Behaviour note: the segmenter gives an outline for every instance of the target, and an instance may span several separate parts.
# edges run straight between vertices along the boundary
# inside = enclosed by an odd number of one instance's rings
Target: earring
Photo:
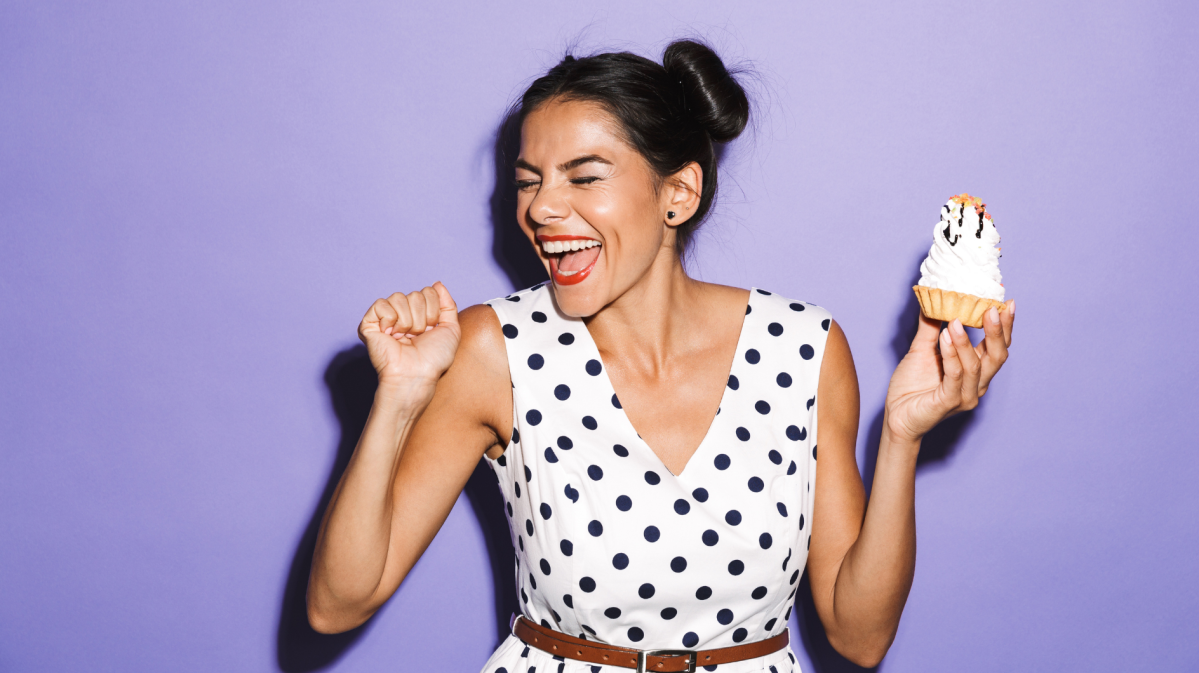
[[[675,217],[676,213],[673,211],[668,211],[667,214],[668,219],[672,219]]]

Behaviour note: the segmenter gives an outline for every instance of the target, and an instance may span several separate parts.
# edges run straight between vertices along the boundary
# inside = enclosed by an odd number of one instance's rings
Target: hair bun
[[[718,55],[708,46],[692,40],[681,40],[671,43],[666,49],[663,56],[663,66],[669,75],[678,77],[682,81],[684,95],[688,108],[714,141],[727,142],[737,137],[747,125],[749,116],[749,103],[744,90],[727,69]]]

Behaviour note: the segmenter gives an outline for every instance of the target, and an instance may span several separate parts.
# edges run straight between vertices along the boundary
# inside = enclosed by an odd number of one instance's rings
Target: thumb
[[[911,352],[922,351],[930,351],[934,349],[937,343],[941,329],[941,321],[929,318],[920,313],[918,327],[910,348]]]
[[[439,306],[438,325],[451,325],[458,326],[458,310],[456,304],[448,290],[439,280],[433,284],[433,288],[437,293],[439,301]]]

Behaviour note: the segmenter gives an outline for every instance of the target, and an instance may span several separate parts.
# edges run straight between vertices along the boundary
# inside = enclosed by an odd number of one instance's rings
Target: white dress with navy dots
[[[769,638],[787,627],[809,544],[816,457],[816,391],[830,316],[823,308],[752,289],[729,378],[716,417],[681,475],[673,475],[637,433],[622,408],[584,321],[559,312],[550,286],[544,284],[489,302],[501,321],[513,386],[514,431],[504,454],[488,463],[498,478],[516,553],[516,578],[522,613],[534,622],[574,636],[635,649],[713,649]],[[511,634],[488,660],[483,673],[626,673],[631,669],[567,660],[530,647]],[[793,653],[787,647],[769,656],[718,666],[725,673],[798,671]]]

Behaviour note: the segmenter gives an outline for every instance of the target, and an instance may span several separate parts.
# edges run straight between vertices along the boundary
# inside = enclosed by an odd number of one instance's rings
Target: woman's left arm
[[[923,436],[945,417],[974,408],[1008,355],[1015,307],[1012,300],[1001,313],[992,308],[984,318],[984,339],[975,347],[957,320],[940,332],[940,322],[922,316],[910,349],[893,374],[888,391],[870,501],[868,508],[855,457],[859,402],[856,374],[845,334],[832,322],[821,368],[817,414],[818,465],[808,570],[814,602],[831,644],[845,657],[862,666],[877,666],[893,641],[913,578],[916,550],[914,495],[916,461]]]

